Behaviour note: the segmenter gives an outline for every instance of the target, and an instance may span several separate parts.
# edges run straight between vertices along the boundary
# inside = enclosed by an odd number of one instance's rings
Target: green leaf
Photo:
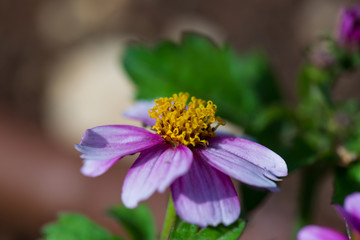
[[[123,57],[123,64],[132,81],[137,85],[137,99],[151,99],[163,96],[170,96],[181,91],[185,91],[199,98],[213,101],[218,107],[218,114],[226,119],[245,127],[251,126],[254,118],[264,106],[272,104],[280,100],[280,95],[268,62],[263,54],[253,53],[239,57],[230,46],[218,46],[206,37],[196,34],[186,33],[179,44],[168,41],[163,41],[152,47],[139,44],[128,45]]]
[[[238,220],[229,226],[219,225],[215,227],[200,228],[195,225],[187,223],[183,221],[178,218],[178,219],[173,231],[171,232],[170,239],[175,240],[187,239],[190,240],[235,240],[239,238],[243,231],[245,227],[245,221],[241,219]]]
[[[131,237],[135,240],[150,240],[155,239],[156,231],[155,221],[150,210],[147,206],[143,205],[139,205],[136,209],[129,209],[121,205],[115,205],[108,210],[108,214],[115,219],[124,227]]]
[[[187,239],[192,240],[190,239],[195,239],[196,234],[199,229],[199,227],[195,225],[191,224],[188,223],[183,221],[178,218],[177,222],[175,226],[175,229],[171,232],[170,237],[169,239],[178,240],[183,239]]]
[[[217,227],[210,227],[203,229],[201,229],[198,233],[196,237],[196,239],[204,239],[231,240],[235,240],[239,238],[243,231],[245,227],[245,221],[243,220],[239,220],[229,226],[220,225]]]
[[[335,172],[335,177],[334,182],[335,190],[333,198],[333,202],[338,203],[343,206],[343,202],[346,196],[354,192],[360,192],[360,162],[356,162],[352,164],[347,168],[339,167],[338,167]]]
[[[46,225],[43,229],[42,232],[44,236],[43,240],[120,240],[121,238],[113,235],[86,217],[80,214],[70,213],[63,213],[59,215],[57,222]]]

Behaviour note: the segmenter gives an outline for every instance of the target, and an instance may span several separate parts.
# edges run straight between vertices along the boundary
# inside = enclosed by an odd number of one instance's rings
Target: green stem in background
[[[299,230],[303,227],[311,223],[311,219],[313,211],[313,205],[315,200],[317,196],[317,189],[319,182],[322,178],[326,170],[323,166],[315,165],[307,168],[304,168],[301,174],[300,187],[298,209],[294,227],[292,235],[292,239],[297,240],[296,236]]]
[[[170,195],[167,208],[166,214],[164,222],[162,231],[160,236],[160,240],[167,240],[175,224],[176,218],[176,213],[171,195]]]
[[[331,91],[333,87],[331,86],[334,84],[325,84],[322,86],[320,86],[321,91],[322,91],[325,101],[327,104],[327,105],[330,109],[334,109],[335,108],[335,104],[332,98]]]

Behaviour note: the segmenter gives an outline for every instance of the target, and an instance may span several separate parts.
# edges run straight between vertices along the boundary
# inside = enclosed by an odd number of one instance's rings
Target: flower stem
[[[175,224],[176,218],[176,212],[174,207],[173,202],[171,195],[170,195],[167,208],[166,214],[164,222],[162,231],[160,236],[160,240],[167,240]]]

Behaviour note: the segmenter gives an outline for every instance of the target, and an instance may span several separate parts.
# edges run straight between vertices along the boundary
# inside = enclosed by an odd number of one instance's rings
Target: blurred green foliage
[[[47,225],[43,228],[42,232],[44,236],[43,239],[46,240],[121,240],[122,238],[113,235],[86,217],[80,214],[70,213],[63,213],[59,215],[57,222],[52,223]]]
[[[141,203],[137,208],[133,209],[129,209],[121,205],[116,205],[112,207],[108,210],[108,214],[116,220],[119,224],[123,226],[128,233],[132,238],[134,240],[151,240],[155,239],[156,235],[156,230],[155,221],[149,208]]]
[[[70,213],[61,213],[56,222],[44,226],[42,231],[44,240],[122,240],[123,238],[113,235],[86,217],[80,214]],[[108,214],[116,220],[127,232],[132,240],[152,240],[156,238],[156,230],[155,221],[149,208],[143,204],[134,209],[128,209],[121,205],[115,205],[108,209]]]

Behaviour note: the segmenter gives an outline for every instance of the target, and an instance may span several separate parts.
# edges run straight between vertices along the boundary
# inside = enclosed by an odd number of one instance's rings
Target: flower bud
[[[339,27],[338,38],[341,44],[347,47],[351,48],[355,48],[359,49],[360,47],[360,5],[355,5],[353,6],[344,8],[342,11],[340,18],[340,23]]]

